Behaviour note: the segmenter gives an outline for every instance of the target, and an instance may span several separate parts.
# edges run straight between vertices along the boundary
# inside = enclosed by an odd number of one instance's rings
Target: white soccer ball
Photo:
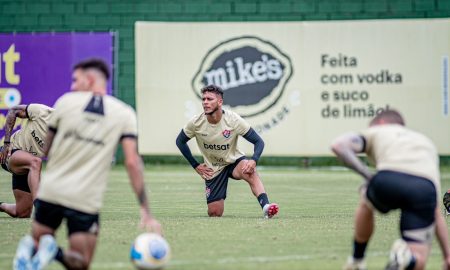
[[[153,233],[143,233],[138,236],[135,240],[131,248],[130,256],[132,262],[138,270],[161,269],[165,267],[170,259],[171,252],[170,247],[168,243],[164,238],[157,234]]]

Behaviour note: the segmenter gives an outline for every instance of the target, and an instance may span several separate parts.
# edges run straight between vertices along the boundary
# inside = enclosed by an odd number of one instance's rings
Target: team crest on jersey
[[[206,187],[205,192],[206,198],[209,198],[210,194],[211,191],[209,187]]]
[[[222,133],[224,137],[228,139],[231,135],[231,130],[224,130]]]

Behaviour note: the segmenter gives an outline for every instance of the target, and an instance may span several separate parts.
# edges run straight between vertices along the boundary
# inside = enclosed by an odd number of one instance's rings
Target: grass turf
[[[177,167],[170,166],[146,168],[146,180],[153,213],[163,225],[165,236],[172,247],[172,259],[168,269],[259,269],[340,269],[347,256],[351,253],[351,246],[354,210],[358,201],[358,188],[361,183],[360,178],[347,170],[315,169],[305,170],[286,168],[260,168],[260,173],[271,201],[279,203],[281,212],[275,219],[263,220],[261,209],[244,181],[230,180],[223,218],[207,218],[204,194],[204,183],[189,166]],[[143,231],[138,228],[139,216],[137,201],[129,186],[126,172],[123,167],[115,167],[111,173],[104,207],[101,213],[101,231],[94,260],[91,269],[134,269],[129,261],[129,248],[133,239]],[[398,236],[398,211],[387,215],[377,215],[375,233],[368,247],[367,260],[369,269],[383,269],[391,244]],[[18,240],[30,230],[30,219],[10,219],[4,213],[0,213],[0,269],[10,269]],[[0,175],[0,201],[11,201],[10,176],[3,171]],[[439,269],[442,261],[438,246],[435,240],[427,269]],[[450,172],[445,168],[442,173],[443,190],[450,186]],[[67,246],[65,226],[57,234],[58,242],[63,246]],[[48,269],[63,269],[59,264],[53,263]]]

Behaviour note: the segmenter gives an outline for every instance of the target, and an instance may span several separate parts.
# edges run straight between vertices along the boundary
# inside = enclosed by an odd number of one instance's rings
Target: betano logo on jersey
[[[201,98],[200,88],[212,84],[218,85],[224,90],[224,104],[243,117],[251,117],[266,111],[278,101],[282,95],[285,87],[292,75],[293,71],[292,64],[290,58],[272,43],[255,36],[243,36],[229,39],[220,43],[208,51],[192,81],[192,87],[197,96]]]

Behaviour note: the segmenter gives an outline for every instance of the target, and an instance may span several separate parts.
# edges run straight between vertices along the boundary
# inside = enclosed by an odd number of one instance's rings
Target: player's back
[[[54,129],[55,135],[49,154],[49,161],[41,185],[38,197],[48,201],[57,203],[86,212],[97,212],[101,206],[103,195],[110,166],[117,145],[123,136],[136,136],[136,118],[133,109],[112,96],[97,96],[90,92],[73,92],[65,95],[58,100],[55,106],[55,111],[49,126]]]
[[[430,179],[438,186],[440,181],[439,172],[439,163],[437,151],[431,140],[422,134],[409,129],[403,126],[391,124],[392,125],[377,125],[370,128],[363,133],[366,140],[366,151],[369,157],[375,161],[378,170],[393,170],[412,174]]]

